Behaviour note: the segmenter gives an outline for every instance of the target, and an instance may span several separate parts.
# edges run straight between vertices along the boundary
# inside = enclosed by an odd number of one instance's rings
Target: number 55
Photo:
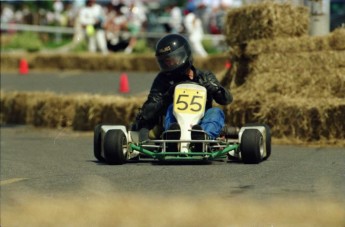
[[[174,104],[178,105],[180,105],[176,108],[181,111],[188,110],[193,112],[197,112],[201,110],[202,108],[202,102],[203,96],[194,95],[193,94],[191,98],[188,94],[180,94],[177,99],[176,103]],[[200,102],[199,100],[200,98]]]

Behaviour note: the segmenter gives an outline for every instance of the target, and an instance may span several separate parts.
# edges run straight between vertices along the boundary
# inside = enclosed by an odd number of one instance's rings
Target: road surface
[[[107,95],[136,95],[148,92],[157,73],[151,72],[113,72],[109,71],[99,72],[92,72],[72,71],[62,72],[56,71],[58,72],[29,72],[29,74],[23,75],[12,72],[1,72],[1,89],[4,91],[48,91],[60,94],[85,93]],[[125,75],[128,79],[129,93],[122,93],[119,91],[120,85],[120,79],[121,75]]]
[[[38,129],[27,126],[3,126],[1,130],[1,189],[2,195],[12,192],[30,189],[49,194],[73,191],[80,191],[87,181],[94,186],[106,182],[115,189],[123,192],[130,191],[141,193],[188,195],[212,195],[224,197],[250,196],[259,199],[277,196],[295,196],[345,199],[345,173],[344,169],[345,157],[343,148],[332,147],[305,147],[273,145],[272,154],[269,160],[257,165],[247,165],[240,163],[221,161],[216,161],[211,164],[166,164],[162,165],[151,161],[129,163],[121,166],[110,166],[97,162],[93,156],[93,135],[89,132],[84,133],[70,131],[66,129]]]

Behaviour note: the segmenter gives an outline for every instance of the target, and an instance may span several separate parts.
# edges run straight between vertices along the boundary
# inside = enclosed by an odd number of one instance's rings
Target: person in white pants
[[[204,33],[203,29],[202,22],[193,12],[188,12],[184,20],[184,24],[186,29],[191,46],[194,51],[196,55],[203,57],[207,57],[208,55],[204,48],[202,44],[202,41]]]
[[[103,10],[100,5],[95,3],[95,0],[86,0],[86,6],[82,7],[79,13],[79,21],[83,28],[85,32],[88,42],[88,50],[91,52],[96,52],[98,48],[103,54],[107,54],[108,52],[106,40],[105,32],[103,28],[103,24],[105,15]]]

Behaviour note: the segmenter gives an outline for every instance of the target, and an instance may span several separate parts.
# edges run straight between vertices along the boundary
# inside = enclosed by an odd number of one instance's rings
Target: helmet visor
[[[169,54],[158,56],[157,57],[156,55],[159,66],[162,71],[170,71],[175,69],[184,64],[188,58],[188,56],[187,51],[186,51],[184,46],[181,46],[174,51],[169,53]]]

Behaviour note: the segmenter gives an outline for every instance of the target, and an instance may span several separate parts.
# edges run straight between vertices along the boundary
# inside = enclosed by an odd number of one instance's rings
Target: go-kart
[[[209,161],[226,158],[240,162],[251,164],[257,164],[264,160],[268,159],[271,154],[271,139],[270,128],[265,124],[254,123],[245,125],[241,128],[229,127],[224,127],[219,136],[215,139],[192,140],[192,136],[193,131],[192,126],[197,124],[204,115],[205,110],[207,93],[205,88],[197,84],[189,83],[183,83],[176,86],[174,91],[173,112],[180,127],[180,139],[167,139],[169,134],[175,130],[169,130],[163,131],[159,138],[151,139],[144,141],[139,141],[139,131],[128,131],[125,125],[97,125],[94,129],[94,155],[98,161],[110,164],[123,164],[132,160],[140,161],[147,158],[160,161]],[[194,146],[196,144],[201,144],[201,146]],[[194,149],[198,147],[199,151]],[[172,144],[176,146],[169,146]]]

